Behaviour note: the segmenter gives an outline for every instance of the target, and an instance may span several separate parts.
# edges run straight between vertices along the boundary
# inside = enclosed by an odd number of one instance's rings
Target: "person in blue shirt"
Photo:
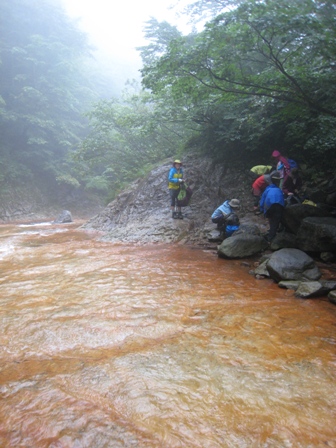
[[[181,211],[181,207],[177,207],[177,197],[179,193],[181,183],[184,182],[183,175],[182,163],[180,160],[176,160],[173,162],[173,166],[170,170],[168,176],[168,187],[170,195],[170,202],[172,214],[172,218],[177,219],[184,219]]]
[[[279,226],[282,219],[285,203],[284,199],[284,195],[282,191],[279,187],[281,179],[279,173],[274,173],[271,177],[272,182],[265,190],[261,197],[260,202],[260,209],[269,222],[269,230],[266,236],[267,241],[271,241],[276,235]]]
[[[211,216],[212,222],[217,224],[217,229],[221,231],[225,232],[226,227],[227,223],[227,220],[231,214],[235,213],[240,207],[240,201],[237,199],[230,199],[232,200],[227,200],[215,210]]]

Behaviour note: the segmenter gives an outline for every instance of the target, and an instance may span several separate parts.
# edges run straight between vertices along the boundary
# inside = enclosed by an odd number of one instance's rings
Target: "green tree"
[[[87,122],[83,117],[83,112],[88,109],[96,95],[85,73],[85,63],[90,53],[86,38],[65,15],[58,2],[51,0],[0,0],[0,74],[2,82],[0,88],[0,126],[2,138],[0,149],[0,157],[2,169],[0,181],[4,182],[21,180],[25,181],[32,176],[52,182],[71,168],[66,160],[68,152],[86,135]]]
[[[257,148],[261,141],[267,141],[265,134],[273,137],[273,145],[289,148],[303,158],[314,158],[312,152],[313,146],[318,158],[328,164],[335,147],[335,122],[336,114],[335,91],[335,57],[336,45],[335,4],[330,1],[296,0],[232,1],[208,2],[195,2],[193,11],[196,15],[204,5],[209,6],[212,14],[218,6],[224,11],[207,23],[203,31],[171,39],[165,53],[147,63],[142,70],[144,86],[158,96],[170,94],[172,98],[188,97],[194,108],[200,125],[200,136],[204,146],[222,154],[223,158],[231,159],[231,153],[239,148],[243,154]]]
[[[76,162],[81,165],[87,176],[86,188],[93,190],[99,190],[108,193],[109,200],[131,181],[149,171],[152,165],[160,161],[164,158],[176,155],[182,150],[182,146],[188,132],[185,128],[180,116],[176,118],[173,107],[166,102],[158,100],[154,101],[152,95],[144,91],[137,92],[136,87],[130,86],[121,99],[115,99],[100,101],[88,115],[90,122],[91,131],[75,155]]]

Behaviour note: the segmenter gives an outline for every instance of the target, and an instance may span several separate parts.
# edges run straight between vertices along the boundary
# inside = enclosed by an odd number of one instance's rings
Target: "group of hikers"
[[[302,202],[303,198],[301,197],[302,181],[297,163],[293,160],[282,155],[278,150],[272,151],[273,165],[267,166],[258,166],[254,167],[249,171],[254,180],[252,187],[252,194],[254,198],[254,210],[256,214],[263,213],[269,222],[269,230],[266,238],[269,242],[274,238],[281,222],[285,206]]]
[[[262,165],[254,166],[250,171],[250,176],[253,180],[252,187],[252,194],[254,198],[254,211],[257,215],[263,213],[269,222],[269,231],[265,236],[266,240],[270,242],[275,236],[281,222],[285,205],[302,202],[300,195],[302,187],[302,180],[299,174],[299,170],[295,161],[284,156],[276,149],[272,153],[273,165]],[[239,199],[227,200],[216,209],[211,216],[212,222],[216,224],[222,238],[230,237],[233,232],[239,229],[240,221],[237,213],[240,207],[240,203]],[[178,198],[180,187],[184,182],[182,164],[180,160],[175,160],[168,176],[171,210],[173,219],[183,219],[181,208],[178,204]]]

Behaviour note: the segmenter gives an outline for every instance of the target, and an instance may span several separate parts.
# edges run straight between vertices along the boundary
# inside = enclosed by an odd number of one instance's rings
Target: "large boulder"
[[[281,281],[277,284],[280,288],[291,289],[295,290],[295,296],[301,298],[309,298],[313,297],[324,296],[331,293],[331,292],[336,290],[336,281],[321,280],[319,281]]]
[[[73,221],[72,218],[71,212],[67,210],[63,210],[56,220],[55,219],[54,223],[69,223]]]
[[[218,254],[220,257],[233,259],[234,258],[246,258],[261,252],[268,248],[268,243],[262,236],[253,234],[245,233],[238,233],[224,240],[218,248]]]
[[[324,287],[324,285],[317,281],[311,281],[309,282],[301,282],[295,292],[295,296],[301,298],[306,298],[317,297],[327,295],[330,291],[328,288]]]
[[[256,224],[252,223],[247,223],[249,224],[243,223],[245,224],[241,224],[239,230],[238,229],[235,233],[235,235],[241,234],[245,234],[256,235],[260,236],[261,234],[259,227]]]
[[[284,231],[277,233],[275,237],[271,242],[270,246],[271,250],[275,251],[284,248],[298,248],[298,244],[296,235],[292,233]]]
[[[302,204],[296,204],[285,207],[283,217],[283,223],[286,229],[293,234],[297,234],[299,228],[304,218],[311,217],[324,217],[329,214],[324,210],[319,207],[310,205]]]
[[[314,260],[301,250],[290,248],[285,248],[277,251],[272,254],[267,264],[267,269],[271,278],[278,282],[285,280],[289,280],[312,281],[317,280],[321,277],[321,273],[316,266]]]
[[[332,290],[334,291],[330,291],[328,295],[328,298],[330,302],[336,305],[336,290]]]
[[[309,252],[336,252],[336,218],[328,217],[308,217],[303,220],[299,228],[297,235],[299,246],[298,246],[301,250]]]

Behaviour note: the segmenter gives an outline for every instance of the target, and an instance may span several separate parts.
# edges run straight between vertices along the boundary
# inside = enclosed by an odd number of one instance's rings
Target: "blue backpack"
[[[298,165],[296,161],[292,159],[288,159],[290,158],[287,159],[290,166],[291,171],[294,168],[298,168]]]

